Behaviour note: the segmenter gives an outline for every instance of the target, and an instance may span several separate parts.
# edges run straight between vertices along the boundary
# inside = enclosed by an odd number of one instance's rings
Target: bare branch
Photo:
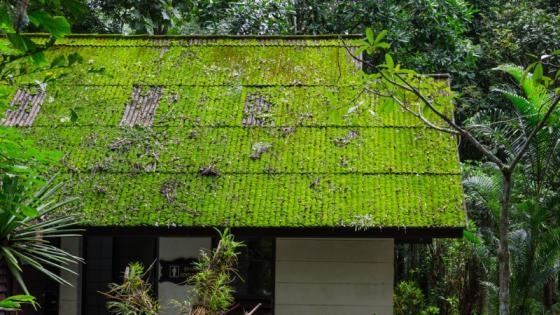
[[[460,133],[452,129],[448,129],[443,127],[440,127],[434,124],[427,119],[419,112],[418,113],[413,111],[407,106],[403,102],[393,95],[392,98],[394,100],[406,111],[419,119],[425,124],[431,128],[439,131],[456,135],[459,135]]]
[[[428,100],[422,92],[405,80],[397,73],[394,74],[405,83],[420,100],[433,112],[442,119],[448,124],[450,128],[454,129],[463,137],[467,140],[480,151],[483,155],[496,164],[502,169],[506,168],[506,165],[494,154],[479,141],[467,130],[463,128],[457,124],[451,119],[441,112],[434,106],[430,100]]]
[[[403,79],[401,75],[395,72],[395,74],[404,84],[398,82],[389,78],[381,70],[380,72],[381,76],[388,82],[406,91],[411,92],[415,95],[432,111],[439,117],[444,120],[451,129],[453,129],[468,141],[486,157],[500,168],[505,170],[506,165],[494,154],[479,141],[467,130],[458,125],[454,121],[438,110],[433,105],[431,101],[427,99],[424,94],[407,81]],[[371,67],[375,68],[376,66],[354,55],[342,39],[345,48],[351,57],[358,61]]]

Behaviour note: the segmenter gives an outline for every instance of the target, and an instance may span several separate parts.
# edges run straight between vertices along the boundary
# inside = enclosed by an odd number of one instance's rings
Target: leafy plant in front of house
[[[62,187],[64,183],[54,184],[54,177],[46,183],[41,189],[32,194],[18,182],[18,178],[3,174],[0,184],[0,197],[10,202],[2,203],[0,214],[0,259],[4,260],[9,270],[24,292],[28,294],[23,275],[22,263],[28,265],[60,284],[71,284],[51,270],[57,268],[76,274],[67,265],[79,263],[83,260],[51,244],[48,239],[55,238],[77,236],[75,233],[79,231],[73,227],[78,223],[76,215],[56,216],[54,212],[73,202],[76,198],[70,198],[58,201],[55,196]]]
[[[192,292],[192,297],[187,306],[182,308],[189,315],[212,315],[225,314],[232,306],[234,299],[233,295],[234,291],[232,284],[237,272],[236,267],[240,248],[245,245],[241,242],[235,241],[234,236],[227,229],[219,233],[220,240],[216,248],[210,251],[202,249],[199,261],[195,263],[195,273],[190,279],[194,284],[194,288]]]
[[[439,314],[439,309],[434,306],[426,306],[425,296],[421,289],[417,287],[413,281],[402,281],[396,286],[394,294],[394,315],[434,315]]]
[[[6,298],[2,300],[0,300],[0,311],[17,311],[21,310],[22,306],[25,304],[29,304],[35,307],[37,304],[36,300],[33,296],[29,295],[14,295]]]
[[[101,293],[108,298],[107,309],[112,315],[157,315],[160,309],[160,305],[154,295],[150,284],[146,279],[146,275],[149,270],[145,272],[143,264],[136,262],[131,262],[126,268],[123,277],[123,283],[113,283],[109,284],[109,291]]]

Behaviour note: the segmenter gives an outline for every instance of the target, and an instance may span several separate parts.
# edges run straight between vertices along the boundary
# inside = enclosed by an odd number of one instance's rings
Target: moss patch
[[[228,39],[89,37],[79,36],[66,38],[55,47],[60,52],[77,52],[86,60],[73,73],[48,86],[44,102],[31,127],[22,130],[40,146],[65,152],[62,171],[69,184],[66,193],[83,197],[79,210],[90,225],[105,226],[165,225],[170,226],[323,227],[348,225],[357,217],[366,215],[373,225],[384,227],[438,227],[465,226],[456,142],[454,137],[425,128],[415,117],[391,105],[392,100],[364,93],[354,85],[359,72],[339,40]],[[135,92],[144,96],[155,88],[158,92],[155,105],[137,127],[120,124]],[[38,77],[19,78],[19,86],[33,83]],[[451,115],[452,104],[444,104],[443,111]],[[445,83],[437,83],[433,89],[446,89]],[[77,113],[77,119],[70,119],[71,113]],[[91,69],[104,71],[92,75]],[[10,87],[14,96],[18,87]]]

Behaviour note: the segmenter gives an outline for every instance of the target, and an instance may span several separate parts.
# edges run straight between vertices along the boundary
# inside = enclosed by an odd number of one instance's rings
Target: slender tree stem
[[[508,238],[509,228],[509,204],[511,195],[512,181],[512,175],[510,169],[502,169],[503,183],[501,201],[501,213],[499,223],[499,246],[498,250],[499,270],[499,315],[509,315],[509,299],[510,277],[509,250]]]

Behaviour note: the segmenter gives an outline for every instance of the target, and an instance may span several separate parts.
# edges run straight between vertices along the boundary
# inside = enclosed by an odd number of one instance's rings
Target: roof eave
[[[441,238],[462,238],[464,227],[458,226],[443,226],[441,227],[375,227],[364,229],[357,229],[353,227],[234,227],[230,228],[233,234],[238,236],[281,237],[314,237],[337,238],[393,238],[399,240],[411,240]],[[218,231],[224,229],[224,227],[163,227],[141,226],[97,226],[93,227],[86,227],[84,231],[84,236],[158,236],[162,237],[169,236],[199,237],[202,236],[218,236]]]

